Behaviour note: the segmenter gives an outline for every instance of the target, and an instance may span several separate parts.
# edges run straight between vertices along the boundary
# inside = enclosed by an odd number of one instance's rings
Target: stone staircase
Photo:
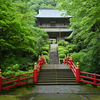
[[[50,59],[49,64],[59,64],[59,60],[58,49],[58,44],[51,44],[50,46],[49,57]]]
[[[76,82],[75,77],[71,70],[69,69],[67,65],[59,65],[51,64],[53,65],[48,65],[42,66],[45,68],[42,68],[40,73],[38,77],[38,81],[37,85],[70,85],[79,84],[77,83]]]
[[[63,65],[59,64],[59,60],[58,49],[58,45],[56,44],[51,44],[50,50],[49,52],[49,56],[50,60],[48,65],[46,65],[42,66],[42,68],[39,74],[38,78],[38,82],[35,84],[40,85],[75,85],[80,83],[76,83],[76,81],[75,77],[73,73],[69,68],[67,65]]]

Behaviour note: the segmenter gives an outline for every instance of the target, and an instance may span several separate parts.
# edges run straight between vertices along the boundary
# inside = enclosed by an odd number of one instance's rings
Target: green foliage
[[[66,54],[62,51],[59,51],[59,54]]]
[[[54,8],[56,5],[56,1],[54,0],[31,0],[31,2],[29,2],[30,9],[33,10],[34,8],[35,12],[38,12],[40,8]]]
[[[93,53],[91,49],[90,52],[89,50],[86,54],[86,52],[81,52],[83,51],[76,53],[74,53],[72,54],[74,63],[76,64],[78,61],[80,64],[80,69],[83,71],[94,73],[100,74],[98,60],[99,62],[99,58],[97,61],[98,55],[98,54],[93,57],[94,54]]]
[[[65,54],[59,54],[60,59],[61,58],[64,58],[65,56]]]
[[[42,51],[41,54],[46,55],[48,55],[48,52],[46,51]]]
[[[2,41],[1,47],[3,51],[6,48],[12,48],[16,50],[17,49],[19,49],[26,52],[31,52],[35,54],[36,56],[36,52],[34,51],[35,45],[35,44],[33,43],[38,42],[36,38],[36,36],[32,30],[30,28],[26,27],[27,24],[30,19],[33,19],[32,14],[28,12],[27,12],[24,14],[20,12],[16,11],[21,9],[17,8],[18,5],[15,3],[11,3],[13,2],[9,1],[10,5],[6,5],[6,3],[8,3],[8,2],[7,2],[0,4],[3,6],[0,6],[1,12],[1,19],[3,20],[0,20],[1,26],[0,25],[1,29],[1,30],[0,34],[1,32],[0,38]],[[6,10],[4,12],[4,6]],[[6,16],[8,17],[5,17]]]
[[[66,50],[64,50],[64,52],[66,55],[71,51]]]
[[[66,49],[73,48],[74,50],[75,45],[74,44],[70,44],[66,46]]]
[[[76,45],[72,44],[70,44],[66,46],[65,49],[66,51],[67,49],[66,54],[74,52],[76,48]]]
[[[68,45],[70,43],[67,41],[65,41],[65,44]]]
[[[1,4],[0,9],[0,46],[1,49],[0,54],[0,67],[2,70],[4,76],[9,76],[15,74],[20,74],[25,73],[32,70],[34,65],[34,62],[36,62],[38,58],[38,56],[42,51],[42,46],[46,45],[47,43],[48,45],[50,44],[50,40],[48,38],[48,34],[46,33],[47,32],[36,27],[35,26],[35,19],[33,14],[37,14],[35,12],[31,12],[30,8],[29,7],[29,1],[31,0],[17,0],[12,2],[12,0],[1,0],[0,3]]]
[[[44,55],[45,58],[47,63],[49,63],[49,59],[50,60],[48,55]]]
[[[49,44],[47,44],[44,46],[50,48],[50,41]]]
[[[49,45],[46,45],[42,47],[42,51],[47,51],[48,53],[49,49]]]
[[[69,48],[69,49],[70,54],[73,50],[72,48]]]
[[[16,72],[20,72],[19,67],[19,66],[20,65],[16,64],[11,67],[8,67],[4,70],[6,71],[2,73],[4,78],[4,76],[7,77],[11,76],[16,75]]]
[[[58,47],[59,52],[64,50],[64,48],[62,47]]]
[[[75,63],[80,62],[80,60],[83,56],[83,55],[87,54],[83,52],[76,53],[76,52],[72,54],[74,63],[77,64]]]
[[[63,58],[60,58],[60,64],[64,63],[63,62]]]
[[[64,46],[64,47],[69,43],[64,41],[65,40],[61,40],[58,42],[58,46]]]
[[[88,60],[87,54],[83,52],[78,52],[80,53],[74,53],[72,54],[73,58],[74,64],[78,64],[76,63],[79,62],[80,70],[88,72],[89,70],[88,71],[89,67],[87,67],[88,63],[86,62],[88,61],[87,58]]]
[[[58,46],[58,49],[59,53],[58,51],[60,59],[60,60],[61,65],[66,54],[68,54],[68,50],[64,49],[66,48],[62,46]]]
[[[50,46],[50,43],[49,45],[47,44],[42,47],[42,51],[41,54],[46,55],[48,55]]]
[[[56,39],[53,39],[53,43],[56,44]]]
[[[85,53],[83,54],[81,58],[79,57],[80,60],[83,60],[79,62],[83,63],[81,64],[84,65],[84,69],[83,70],[91,72],[94,72],[99,71],[99,75],[100,73],[99,69],[100,63],[99,64],[100,60],[99,62],[100,54],[100,45],[99,47],[100,43],[100,12],[99,14],[100,10],[100,1],[97,2],[97,0],[78,0],[80,1],[74,0],[55,0],[59,2],[58,8],[61,10],[65,10],[65,15],[68,14],[73,16],[70,20],[71,24],[71,28],[74,30],[70,36],[70,38],[75,45],[76,45],[74,49],[72,50],[77,52],[76,55],[81,55],[82,51]],[[86,52],[87,55],[85,55]],[[86,63],[87,62],[89,63]],[[86,64],[83,64],[84,63]]]

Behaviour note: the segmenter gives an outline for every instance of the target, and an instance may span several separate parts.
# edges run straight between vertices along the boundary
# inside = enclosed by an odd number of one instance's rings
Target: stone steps
[[[40,85],[38,84],[43,85],[49,85],[47,84],[51,85],[49,84],[54,85],[55,83],[55,85],[59,84],[57,85],[62,85],[67,84],[65,85],[69,84],[67,85],[72,84],[77,84],[76,81],[75,77],[70,69],[42,69],[38,77],[38,83],[36,84]]]
[[[59,64],[59,60],[58,49],[58,45],[56,44],[51,44],[49,53],[49,57],[50,59],[49,64]]]

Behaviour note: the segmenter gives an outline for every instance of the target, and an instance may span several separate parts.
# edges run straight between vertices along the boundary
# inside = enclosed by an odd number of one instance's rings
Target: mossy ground
[[[73,93],[67,93],[69,91],[65,91],[67,92],[65,93],[60,93],[60,91],[56,93],[49,93],[52,86],[37,86],[33,85],[27,86],[26,85],[24,86],[18,87],[7,90],[2,91],[0,94],[0,100],[100,100],[100,88],[96,88],[91,86],[86,85],[74,86],[70,85],[72,86],[68,85],[70,86],[64,86],[67,90],[69,89],[66,87],[72,88],[71,92]],[[38,93],[34,91],[40,88],[45,90],[45,89],[49,92],[47,93]],[[78,90],[76,94],[75,91],[75,90],[77,86],[79,91]],[[60,88],[63,87],[63,86],[59,87],[61,86],[55,86],[53,87],[58,87],[61,90]],[[49,89],[46,87],[50,87]],[[53,91],[57,91],[59,90],[55,90]],[[52,88],[54,89],[56,88]]]
[[[34,89],[34,86],[20,86],[22,87],[18,87],[10,89],[5,90],[0,93],[0,100],[23,100],[19,98],[22,98],[20,97],[31,94],[31,92],[30,92],[33,87]]]

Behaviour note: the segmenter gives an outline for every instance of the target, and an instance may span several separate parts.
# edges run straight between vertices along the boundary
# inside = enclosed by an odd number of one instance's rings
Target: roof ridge
[[[49,10],[53,9],[51,10],[57,10],[53,8],[41,8],[38,10],[42,10],[46,9],[44,10],[48,9],[46,10],[51,9]]]

